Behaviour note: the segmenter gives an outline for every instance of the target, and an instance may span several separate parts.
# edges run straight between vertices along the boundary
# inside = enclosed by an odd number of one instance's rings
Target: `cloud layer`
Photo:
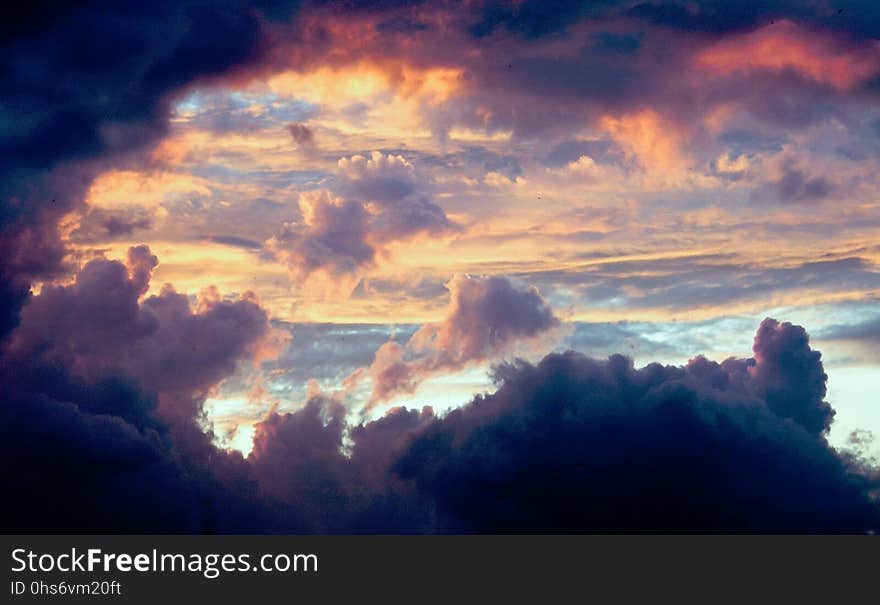
[[[214,290],[204,293],[195,306],[171,289],[143,299],[156,258],[143,247],[130,249],[127,263],[94,260],[83,267],[72,285],[48,287],[29,302],[3,354],[2,384],[8,396],[2,409],[4,479],[22,488],[4,500],[5,530],[36,532],[469,532],[626,531],[865,532],[880,525],[877,470],[831,448],[825,438],[833,411],[824,400],[826,376],[803,328],[766,319],[755,336],[754,357],[717,363],[698,356],[684,367],[653,365],[638,369],[623,355],[597,361],[576,353],[551,354],[535,365],[521,361],[496,368],[497,390],[441,417],[427,407],[420,411],[395,408],[379,419],[354,425],[340,403],[316,394],[294,413],[271,412],[258,426],[249,457],[215,448],[200,423],[204,396],[241,360],[256,358],[269,330],[266,314],[253,300],[223,301]],[[433,363],[461,364],[522,336],[533,336],[557,323],[534,290],[514,290],[507,281],[460,279],[454,286],[454,310],[443,324],[425,326],[414,335],[434,342]],[[512,312],[501,320],[490,318],[500,300]]]

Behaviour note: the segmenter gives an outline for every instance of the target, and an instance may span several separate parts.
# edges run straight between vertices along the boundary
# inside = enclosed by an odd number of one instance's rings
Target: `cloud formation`
[[[476,363],[490,360],[513,351],[513,346],[538,339],[560,325],[560,321],[535,288],[519,288],[503,276],[481,277],[457,275],[447,284],[450,294],[450,311],[442,322],[424,324],[402,345],[394,341],[388,341],[377,350],[373,362],[364,374],[355,374],[352,378],[359,379],[364,375],[370,376],[372,391],[367,410],[400,394],[412,394],[423,380],[438,373],[456,371]]]
[[[198,467],[224,454],[213,449],[210,433],[201,428],[202,403],[208,392],[236,367],[238,361],[258,356],[270,329],[266,312],[248,295],[237,301],[220,300],[215,291],[206,291],[194,311],[188,298],[167,286],[159,295],[144,298],[157,259],[146,246],[130,248],[126,264],[100,259],[87,262],[70,285],[47,285],[23,307],[20,324],[3,348],[0,379],[5,395],[1,411],[3,480],[16,481],[22,492],[4,503],[8,529],[66,532],[75,531],[186,532],[205,528],[189,464]]]
[[[870,494],[878,478],[860,474],[808,428],[775,413],[750,376],[749,366],[764,372],[764,363],[779,363],[779,359],[728,360],[720,364],[697,357],[682,369],[654,364],[638,370],[623,356],[597,362],[575,353],[548,356],[537,365],[519,364],[499,369],[500,390],[446,416],[421,433],[397,463],[397,470],[433,497],[446,524],[465,532],[602,532],[606,531],[677,532],[857,532],[877,524],[878,505]],[[788,388],[798,388],[783,376],[775,376]],[[775,321],[763,324],[776,330]]]
[[[70,288],[37,295],[3,360],[2,381],[9,396],[2,407],[4,478],[21,487],[4,500],[4,528],[19,531],[272,532],[812,532],[859,533],[878,528],[880,474],[861,459],[832,450],[824,437],[832,411],[823,399],[825,376],[819,356],[800,327],[765,319],[755,337],[755,357],[717,363],[698,356],[682,367],[652,364],[638,370],[622,355],[598,361],[574,352],[549,355],[536,365],[520,361],[496,368],[497,390],[441,417],[427,407],[419,411],[394,408],[377,420],[354,425],[340,403],[314,395],[299,411],[271,414],[257,426],[253,450],[248,457],[214,448],[204,434],[179,429],[195,426],[200,406],[175,404],[175,414],[162,409],[162,398],[185,393],[193,399],[255,345],[250,337],[260,313],[254,303],[207,300],[196,313],[171,292],[132,307],[155,260],[146,249],[133,250],[128,264],[94,261]],[[79,348],[76,330],[52,314],[54,300],[87,301],[97,283],[116,288],[104,309],[135,330],[97,350]],[[484,351],[514,333],[533,330],[534,302],[522,296],[520,318],[490,334],[471,338],[461,351]],[[62,346],[39,352],[36,319],[50,320],[69,333]],[[457,314],[433,333],[462,336],[471,318],[489,306],[478,305]],[[205,369],[188,377],[168,371],[181,363]],[[125,359],[144,361],[145,370],[138,374]],[[216,326],[211,332],[190,328],[202,322]],[[75,318],[89,319],[82,306],[74,306]],[[118,365],[104,355],[113,350],[122,359]],[[495,285],[497,297],[511,294],[505,286]],[[137,320],[154,309],[154,323]],[[158,377],[150,369],[159,364],[167,368]]]
[[[299,205],[303,224],[290,224],[278,235],[269,240],[267,247],[297,275],[305,277],[320,269],[332,275],[350,274],[374,262],[376,251],[370,239],[369,226],[370,215],[361,203],[334,197],[327,191],[300,194]]]
[[[441,235],[453,232],[454,227],[442,208],[432,202],[424,184],[418,181],[414,166],[403,157],[374,151],[369,157],[358,155],[338,160],[337,185],[331,190],[317,190],[300,193],[298,202],[302,221],[288,223],[282,232],[270,238],[266,246],[299,279],[304,279],[320,270],[333,279],[357,277],[374,264],[389,243],[413,238],[420,235]]]

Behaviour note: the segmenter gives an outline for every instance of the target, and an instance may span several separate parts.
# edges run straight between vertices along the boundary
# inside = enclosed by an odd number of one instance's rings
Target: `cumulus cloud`
[[[370,218],[366,208],[361,203],[335,197],[326,191],[301,193],[299,203],[303,223],[286,225],[284,231],[267,241],[267,248],[288,266],[295,275],[305,277],[320,269],[331,274],[351,274],[373,262],[377,252],[370,240],[369,225]]]
[[[514,345],[546,336],[552,329],[559,327],[560,321],[535,288],[519,288],[503,276],[481,277],[458,275],[448,283],[451,301],[449,315],[441,322],[425,324],[411,336],[404,345],[390,340],[377,350],[373,362],[366,372],[373,384],[368,409],[401,393],[412,393],[424,379],[434,374],[459,370],[471,364],[488,360],[510,352]]]
[[[824,436],[833,413],[824,399],[824,369],[803,328],[767,319],[757,331],[753,357],[715,362],[698,356],[682,368],[652,364],[637,370],[630,359],[619,355],[598,361],[573,352],[549,355],[536,365],[519,361],[496,368],[497,390],[441,417],[427,407],[420,410],[393,409],[377,420],[354,425],[340,402],[314,394],[299,411],[270,414],[256,428],[253,452],[247,457],[217,449],[198,427],[200,395],[227,374],[237,359],[250,357],[266,327],[265,313],[251,300],[227,301],[209,290],[192,309],[187,298],[170,290],[144,298],[156,259],[145,246],[132,249],[126,264],[96,259],[85,266],[70,286],[53,286],[31,299],[0,365],[0,375],[6,396],[0,410],[2,478],[22,487],[4,500],[4,529],[21,531],[246,532],[402,532],[615,531],[863,532],[880,526],[880,509],[873,495],[880,485],[877,469],[832,450]],[[427,364],[455,366],[502,348],[514,339],[541,334],[557,322],[535,291],[514,289],[505,279],[457,278],[450,317],[419,331],[418,346],[434,348]],[[97,313],[118,329],[84,338],[94,327]]]
[[[802,425],[775,413],[743,367],[761,367],[764,361],[731,359],[719,364],[698,357],[684,367],[665,367],[655,364],[636,370],[629,359],[617,355],[600,362],[572,353],[550,355],[537,365],[517,364],[499,369],[500,390],[432,424],[417,436],[395,467],[402,476],[413,480],[435,500],[439,517],[459,531],[492,532],[650,531],[681,532],[861,532],[878,525],[878,504],[870,494],[877,484],[877,474],[863,474]]]
[[[362,200],[375,209],[374,230],[381,238],[394,240],[405,239],[420,234],[439,235],[453,230],[453,225],[441,207],[432,202],[430,193],[431,183],[417,173],[415,166],[401,155],[385,154],[374,150],[369,156],[357,155],[347,158],[341,158],[338,162],[338,173],[341,192],[349,198]]]
[[[3,480],[17,481],[22,488],[21,496],[4,502],[7,521],[19,530],[86,531],[199,531],[204,521],[187,464],[202,465],[225,454],[213,451],[210,434],[200,428],[202,402],[209,391],[234,369],[239,360],[255,356],[269,333],[268,314],[248,295],[238,301],[222,300],[208,292],[194,310],[187,297],[166,286],[159,295],[145,297],[157,259],[146,246],[130,248],[126,263],[101,259],[87,262],[70,285],[47,285],[23,307],[20,324],[11,335],[2,356],[0,379],[5,395],[1,408],[4,464]],[[53,505],[64,500],[64,508]]]
[[[337,183],[333,189],[304,192],[298,196],[302,222],[292,222],[266,243],[269,251],[288,266],[295,277],[303,279],[320,270],[334,278],[357,276],[372,265],[389,242],[406,240],[419,235],[450,233],[454,227],[442,208],[432,202],[423,184],[418,179],[413,165],[402,156],[386,154],[377,151],[368,156],[357,155],[338,160]]]
[[[830,405],[825,401],[827,375],[823,371],[820,352],[810,349],[808,335],[802,327],[786,323],[781,324],[771,320],[764,320],[756,335],[753,348],[755,364],[751,377],[758,392],[767,403],[768,408],[781,418],[790,418],[812,434],[821,435],[829,429],[834,413]]]
[[[70,285],[48,285],[22,310],[22,322],[10,339],[9,354],[16,358],[39,358],[62,365],[85,377],[97,377],[109,372],[122,372],[158,393],[181,391],[192,393],[205,391],[232,370],[235,360],[256,346],[268,330],[268,316],[249,293],[237,301],[221,300],[215,290],[209,289],[199,298],[197,309],[193,309],[188,297],[166,284],[159,294],[143,298],[148,289],[152,271],[159,261],[145,245],[129,249],[127,263],[101,259],[87,262]]]

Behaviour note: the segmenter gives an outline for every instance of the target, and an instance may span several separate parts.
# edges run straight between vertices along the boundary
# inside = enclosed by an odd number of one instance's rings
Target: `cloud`
[[[448,285],[451,300],[449,314],[442,322],[425,324],[410,337],[404,345],[391,340],[380,347],[366,373],[371,379],[373,389],[367,409],[402,393],[412,393],[424,379],[437,373],[455,371],[474,363],[485,361],[510,352],[514,345],[535,340],[560,326],[560,321],[535,288],[519,288],[503,276],[479,277],[456,275]]]
[[[316,142],[313,130],[307,125],[303,123],[292,123],[287,125],[288,131],[293,139],[299,146],[308,148],[314,146]]]
[[[395,95],[412,100],[408,92],[419,76],[441,68],[458,72],[454,85],[444,90],[443,102],[416,100],[416,122],[447,143],[466,131],[488,137],[503,133],[515,140],[540,145],[574,137],[591,138],[614,125],[618,138],[650,156],[645,169],[663,173],[661,148],[678,145],[679,167],[687,167],[689,157],[697,165],[708,149],[715,156],[723,151],[715,137],[731,121],[754,120],[762,132],[783,129],[802,129],[864,107],[864,99],[873,97],[873,84],[880,62],[876,38],[879,33],[852,15],[865,13],[865,7],[830,16],[821,8],[790,2],[732,9],[720,3],[688,5],[673,0],[654,4],[565,2],[541,7],[532,2],[476,2],[458,10],[450,21],[447,7],[421,7],[417,27],[377,27],[385,22],[412,23],[411,12],[390,8],[361,12],[344,20],[320,8],[303,20],[303,38],[312,42],[309,53],[300,49],[294,56],[307,54],[310,67],[331,64],[337,69],[378,70]]]
[[[281,506],[310,532],[399,533],[429,532],[433,530],[430,502],[422,498],[389,470],[415,430],[433,421],[433,413],[428,407],[420,412],[396,408],[379,420],[350,429],[346,424],[344,408],[331,400],[314,397],[299,411],[283,414],[273,414],[257,426],[254,449],[247,460],[262,492]],[[341,443],[347,434],[353,442],[348,456],[342,451]]]
[[[753,348],[755,363],[751,376],[755,388],[766,402],[769,409],[779,417],[792,419],[813,435],[822,435],[829,429],[834,413],[830,405],[824,401],[827,377],[823,371],[820,352],[810,349],[808,335],[802,327],[786,323],[781,324],[773,320],[764,320],[756,335]]]
[[[810,261],[791,260],[781,265],[764,261],[758,263],[725,254],[713,255],[686,255],[677,257],[599,262],[577,271],[558,270],[525,272],[515,276],[531,281],[551,298],[559,291],[567,291],[590,306],[598,309],[623,303],[630,311],[663,309],[677,314],[685,310],[693,312],[723,306],[727,308],[756,308],[775,300],[790,300],[795,305],[803,292],[810,292],[812,297],[833,296],[834,291],[870,290],[880,284],[880,275],[867,257],[854,256]],[[762,225],[751,224],[748,231],[753,236],[762,229]],[[768,235],[772,237],[775,229],[771,227]]]
[[[600,362],[572,352],[548,356],[536,366],[520,363],[499,368],[500,390],[446,416],[421,431],[394,467],[402,477],[412,480],[435,501],[437,516],[456,531],[493,532],[863,532],[879,523],[878,505],[871,495],[879,477],[861,474],[812,430],[814,421],[793,422],[785,409],[778,407],[764,385],[770,374],[780,389],[801,390],[798,381],[808,377],[810,384],[825,383],[819,362],[803,365],[804,374],[786,367],[791,357],[801,358],[806,351],[798,328],[766,320],[756,338],[757,358],[716,363],[697,357],[684,367],[652,365],[636,370],[629,359],[617,355]],[[783,334],[778,348],[766,345],[767,330]],[[804,410],[818,408],[809,394],[802,402]]]
[[[369,225],[370,218],[366,208],[359,202],[334,197],[327,191],[302,193],[299,198],[299,206],[303,219],[301,224],[289,223],[281,233],[267,241],[267,247],[298,276],[305,277],[320,270],[332,275],[351,274],[372,264],[376,256],[376,249],[370,240]]]
[[[262,244],[261,242],[238,236],[232,235],[218,235],[209,237],[207,239],[212,242],[245,249],[250,250],[258,250],[262,248]]]
[[[776,72],[792,70],[806,78],[844,90],[853,89],[880,73],[880,44],[874,41],[849,46],[833,36],[801,27],[789,20],[783,19],[749,33],[730,37],[712,45],[697,56],[696,61],[698,67],[726,75],[740,71],[765,70]]]
[[[255,65],[268,48],[264,39],[261,1],[250,7],[221,7],[202,2],[160,0],[140,7],[127,3],[100,7],[90,4],[53,3],[36,11],[11,12],[0,41],[0,70],[5,74],[0,94],[0,122],[16,126],[4,129],[0,139],[0,291],[3,295],[0,323],[6,330],[13,326],[31,280],[53,278],[67,270],[63,263],[67,250],[58,224],[71,211],[80,209],[90,183],[101,170],[128,164],[166,133],[172,94],[198,79],[218,77],[246,65]],[[272,2],[273,14],[280,19],[291,14],[299,3]],[[128,229],[111,221],[108,230]]]
[[[331,400],[315,398],[299,411],[272,416],[258,428],[258,446],[247,460],[261,475],[265,489],[311,517],[308,521],[323,531],[410,532],[633,532],[862,533],[880,525],[880,507],[872,493],[880,484],[878,471],[831,448],[809,414],[792,417],[768,385],[799,397],[801,411],[824,409],[824,374],[818,352],[811,350],[803,328],[767,319],[755,337],[755,357],[714,362],[698,356],[682,367],[651,364],[637,370],[628,358],[618,355],[600,361],[572,352],[549,355],[536,365],[518,361],[496,369],[497,390],[439,418],[429,407],[420,411],[395,408],[379,420],[346,428],[343,407]],[[348,435],[347,455],[339,448]],[[802,385],[823,385],[814,391]]]
[[[126,264],[97,259],[84,266],[73,285],[48,287],[29,302],[0,367],[5,396],[0,412],[0,454],[8,461],[1,477],[22,487],[4,500],[4,528],[11,531],[246,532],[397,532],[622,531],[861,532],[879,527],[880,510],[870,494],[880,486],[877,471],[832,449],[824,438],[833,412],[824,399],[825,374],[803,328],[766,319],[756,334],[753,358],[714,362],[698,356],[683,367],[652,365],[639,369],[621,355],[598,361],[573,352],[549,355],[536,365],[520,361],[496,368],[497,390],[441,417],[426,407],[419,411],[394,408],[377,420],[354,425],[340,402],[317,395],[293,413],[271,413],[257,425],[253,452],[247,457],[217,449],[198,425],[203,394],[231,372],[236,360],[251,358],[268,328],[265,313],[251,300],[228,301],[207,290],[193,310],[187,298],[170,290],[144,298],[156,259],[146,247],[132,248]],[[445,322],[423,326],[411,340],[433,350],[425,367],[454,366],[500,350],[515,340],[542,334],[558,322],[534,290],[518,290],[502,278],[456,278],[451,313]],[[98,315],[114,330],[99,327]]]
[[[147,230],[153,227],[154,219],[150,212],[140,208],[121,208],[117,210],[109,210],[98,207],[91,207],[81,214],[77,221],[77,225],[70,235],[70,239],[78,243],[95,242],[105,242],[109,240],[126,238],[130,239],[134,233]]]
[[[779,200],[783,202],[811,202],[821,200],[828,197],[835,189],[834,185],[823,177],[810,177],[802,171],[787,163],[783,166],[781,178],[771,184]]]
[[[256,251],[272,232],[250,214],[289,223],[263,246],[301,279],[319,274],[351,291],[436,299],[437,276],[367,275],[406,242],[455,234],[457,216],[487,215],[485,241],[508,242],[536,273],[522,276],[553,300],[553,285],[595,307],[687,311],[767,300],[770,294],[856,297],[879,283],[867,249],[816,258],[773,257],[765,242],[784,233],[823,235],[870,224],[868,204],[846,214],[846,224],[813,214],[800,223],[791,207],[735,223],[754,208],[707,215],[691,198],[713,198],[715,192],[694,191],[672,206],[642,190],[611,191],[607,205],[635,195],[638,212],[612,217],[598,229],[539,224],[532,191],[541,180],[531,160],[593,172],[603,164],[663,173],[701,170],[709,157],[731,193],[762,168],[762,155],[792,145],[817,146],[816,132],[868,130],[876,94],[878,12],[864,2],[842,13],[784,0],[754,5],[723,3],[474,2],[461,7],[352,3],[347,13],[309,2],[302,19],[287,23],[298,2],[258,2],[232,6],[160,0],[139,6],[51,5],[4,22],[0,36],[0,313],[0,481],[18,487],[3,502],[3,528],[9,531],[82,532],[636,531],[859,532],[878,528],[878,470],[831,448],[825,439],[835,412],[825,400],[825,371],[803,328],[767,320],[759,327],[751,358],[638,368],[621,355],[600,361],[569,352],[499,367],[497,389],[446,415],[396,408],[377,420],[356,422],[334,398],[309,393],[299,410],[269,413],[256,427],[254,451],[248,458],[216,447],[204,405],[227,379],[266,356],[272,331],[266,309],[249,293],[225,297],[209,286],[196,296],[150,286],[158,260],[147,246],[132,247],[123,263],[100,258],[76,268],[68,245],[127,238],[161,222],[130,207],[132,195],[169,205],[198,230],[168,226],[169,241],[204,239]],[[425,378],[507,358],[558,333],[559,320],[541,295],[508,279],[456,277],[450,285],[451,307],[445,320],[404,329],[401,343],[373,331],[378,349],[368,370],[377,401],[414,391]],[[871,189],[869,177],[782,161],[761,191],[782,202],[814,202],[840,195],[842,187]],[[211,143],[246,132],[236,151],[209,149],[196,177],[170,184],[158,170],[155,192],[135,181],[144,164],[203,161],[181,139],[154,156],[148,152],[167,134],[174,105],[175,121],[206,130]],[[371,361],[342,328],[327,328],[341,344],[336,356],[322,356],[322,343],[286,378],[338,377]],[[656,257],[675,241],[699,244],[677,219],[681,209],[717,241],[748,235],[755,250],[747,257],[706,252],[699,257]],[[563,222],[592,214],[597,191],[536,195]],[[347,136],[362,150],[298,153],[308,170],[279,170],[293,142],[309,147],[317,131],[328,149]],[[546,244],[578,239],[625,250],[619,262],[600,262],[610,248],[560,252],[561,270],[545,263]],[[473,255],[466,240],[445,262],[486,262],[486,271],[512,273],[505,247]],[[256,77],[276,95],[199,95],[202,85],[242,86]],[[869,322],[828,333],[870,347],[876,327]],[[272,166],[253,160],[228,169],[222,162],[249,156],[273,136]],[[579,340],[610,347],[629,331],[606,328]],[[509,232],[525,225],[543,239],[522,248]],[[395,145],[401,131],[432,153]],[[322,103],[283,108],[288,93]],[[230,187],[246,173],[268,186]],[[487,148],[460,147],[465,136],[486,142]],[[835,135],[821,145],[843,157]],[[178,256],[168,266],[198,262]],[[676,238],[660,230],[670,219]]]
[[[2,353],[0,381],[5,394],[1,412],[3,480],[18,481],[23,491],[4,502],[6,529],[65,532],[74,531],[184,532],[205,530],[205,515],[196,493],[205,488],[195,477],[208,462],[226,456],[211,447],[211,435],[199,426],[203,398],[242,360],[258,356],[269,331],[267,314],[249,295],[237,301],[221,300],[215,291],[207,290],[194,311],[187,297],[166,286],[159,295],[144,298],[158,260],[145,245],[131,248],[125,263],[98,258],[84,265],[70,285],[47,285],[24,306],[19,323]]]
[[[194,311],[188,298],[166,285],[159,295],[142,298],[147,291],[152,271],[158,262],[145,245],[129,249],[127,264],[101,259],[88,262],[69,286],[47,286],[23,308],[21,323],[10,339],[8,350],[10,363],[63,368],[85,382],[102,380],[107,376],[122,376],[158,398],[157,417],[173,426],[179,422],[189,430],[206,393],[233,370],[239,359],[258,355],[265,339],[270,333],[267,314],[249,293],[237,301],[222,300],[216,290],[206,289]]]
[[[413,165],[402,156],[375,151],[369,157],[358,155],[338,160],[338,181],[332,190],[307,191],[299,195],[299,206],[302,217],[302,223],[292,222],[267,242],[267,248],[288,267],[297,279],[304,280],[317,271],[333,277],[358,277],[374,264],[389,243],[408,240],[419,235],[451,233],[455,227],[442,209],[431,201],[429,195],[422,191],[424,184],[418,181]]]
[[[393,240],[404,239],[420,234],[441,235],[452,231],[454,227],[442,208],[431,201],[430,183],[420,180],[414,165],[401,155],[384,154],[375,150],[369,156],[357,155],[347,158],[341,158],[338,162],[338,174],[341,180],[340,191],[349,198],[362,200],[376,208],[373,228],[379,237]]]
[[[880,341],[880,317],[873,316],[860,321],[849,323],[839,323],[830,325],[821,330],[817,335],[823,342],[838,343],[842,344],[846,347],[854,349],[856,353],[855,358],[860,358],[875,361],[880,357],[880,351],[877,346]]]
[[[822,338],[830,340],[845,340],[871,342],[880,341],[880,318],[875,317],[853,324],[837,324],[827,327],[822,333]]]

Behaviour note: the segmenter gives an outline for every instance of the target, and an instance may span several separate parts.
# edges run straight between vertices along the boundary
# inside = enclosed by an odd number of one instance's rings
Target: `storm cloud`
[[[619,355],[600,362],[572,352],[548,356],[537,365],[508,365],[499,369],[500,390],[444,417],[421,433],[397,463],[397,470],[435,498],[444,523],[461,531],[495,532],[648,531],[684,532],[771,531],[781,532],[862,531],[878,523],[878,505],[871,495],[878,477],[860,473],[813,432],[811,421],[806,426],[774,411],[772,402],[761,396],[765,363],[777,366],[794,351],[778,350],[775,358],[731,359],[720,364],[697,357],[684,367],[665,367],[654,364],[636,370],[628,359]],[[781,388],[798,389],[795,376],[778,375]],[[795,329],[768,320],[762,329]],[[804,412],[825,406],[802,401]],[[755,347],[761,351],[763,337],[759,332]]]
[[[85,265],[71,285],[46,287],[28,303],[3,355],[2,478],[21,487],[3,501],[6,531],[244,532],[616,532],[625,531],[862,532],[878,528],[880,513],[874,494],[880,483],[877,469],[831,448],[825,438],[833,411],[824,399],[826,378],[820,358],[802,327],[765,319],[755,336],[753,357],[715,362],[698,356],[682,367],[653,364],[638,369],[623,355],[597,360],[572,352],[549,355],[535,365],[518,360],[495,368],[496,391],[439,417],[429,406],[417,411],[394,407],[377,420],[354,423],[346,408],[332,398],[314,395],[297,412],[271,412],[258,426],[249,457],[218,449],[201,421],[204,396],[242,361],[258,358],[270,327],[265,313],[250,296],[228,301],[209,289],[195,303],[169,288],[145,297],[157,258],[145,247],[131,248],[126,263],[97,259]],[[431,364],[457,365],[552,328],[558,322],[534,290],[515,290],[507,280],[460,278],[453,285],[453,309],[445,322],[423,326],[413,339],[432,343]]]
[[[198,531],[203,521],[189,465],[207,464],[211,435],[200,426],[202,403],[209,390],[234,369],[237,362],[258,356],[269,327],[266,312],[248,295],[237,301],[220,300],[215,291],[206,291],[194,310],[188,298],[167,287],[158,295],[145,297],[157,258],[143,246],[130,249],[126,263],[100,259],[88,262],[69,286],[46,286],[23,307],[20,324],[12,334],[0,357],[0,382],[5,393],[0,424],[2,434],[3,480],[14,481],[22,488],[18,496],[4,501],[8,529],[43,531]]]

